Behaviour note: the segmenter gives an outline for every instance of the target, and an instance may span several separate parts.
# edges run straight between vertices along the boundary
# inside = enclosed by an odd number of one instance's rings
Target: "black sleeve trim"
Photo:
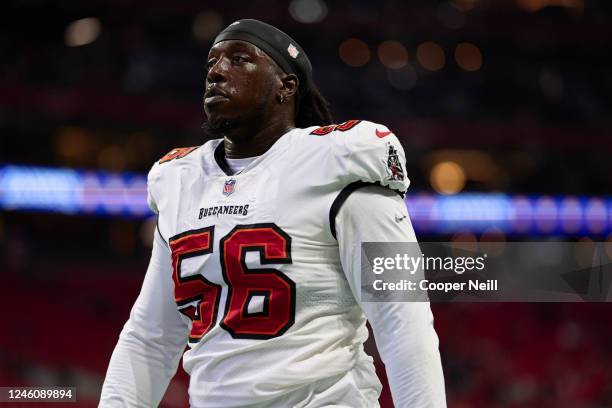
[[[384,188],[387,188],[397,193],[403,200],[404,194],[397,190],[392,189],[379,183],[373,182],[368,182],[358,181],[350,184],[345,187],[338,195],[333,202],[330,208],[329,217],[329,223],[332,236],[337,239],[336,232],[335,219],[339,211],[344,203],[351,193],[360,188],[370,186],[380,186]]]
[[[159,217],[156,224],[156,230],[160,237],[161,237],[162,241],[167,248],[169,249],[169,246],[166,240],[162,234],[160,229],[159,226]]]

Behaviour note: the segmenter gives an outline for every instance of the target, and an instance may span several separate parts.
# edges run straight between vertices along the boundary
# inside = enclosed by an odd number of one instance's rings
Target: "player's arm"
[[[438,345],[438,339],[433,326],[433,317],[428,302],[392,302],[360,303],[374,331],[377,347],[385,365],[395,407],[427,407],[438,408],[446,406],[444,382]],[[339,246],[342,265],[356,299],[360,299],[361,276],[360,267],[361,242],[417,242],[404,202],[401,197],[390,189],[377,186],[361,187],[351,193],[341,206],[335,219],[336,234]]]
[[[101,394],[100,407],[149,407],[158,406],[171,379],[174,375],[188,339],[188,324],[183,320],[174,303],[171,258],[170,252],[158,230],[156,229],[151,258],[141,291],[131,311],[130,317],[123,329],[111,358]],[[152,209],[157,210],[150,194],[149,203]]]

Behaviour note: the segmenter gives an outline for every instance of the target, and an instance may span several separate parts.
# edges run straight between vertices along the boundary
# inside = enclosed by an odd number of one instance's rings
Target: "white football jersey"
[[[360,183],[378,183],[404,194],[409,184],[404,168],[405,156],[399,141],[385,126],[367,121],[349,121],[340,125],[294,129],[285,134],[266,152],[237,174],[232,174],[225,161],[222,140],[212,140],[197,148],[175,149],[154,165],[149,174],[149,204],[158,215],[158,229],[165,242],[171,259],[174,302],[188,333],[188,348],[183,357],[184,368],[190,375],[190,402],[193,407],[246,406],[278,407],[303,406],[313,393],[322,392],[339,382],[343,385],[336,391],[347,394],[339,399],[348,407],[376,406],[381,385],[375,374],[372,358],[364,353],[363,344],[367,337],[366,319],[353,294],[341,265],[333,221],[344,196]]]

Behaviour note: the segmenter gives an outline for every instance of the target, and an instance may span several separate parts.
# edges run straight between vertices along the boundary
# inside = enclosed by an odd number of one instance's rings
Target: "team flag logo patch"
[[[287,49],[288,52],[291,57],[295,59],[298,55],[299,54],[299,50],[292,44],[290,44]]]
[[[230,195],[234,192],[236,183],[236,180],[234,179],[228,179],[230,180],[226,180],[223,187],[223,193],[225,196],[229,196]]]
[[[397,150],[393,145],[389,143],[388,147],[389,147],[388,151],[387,164],[390,175],[389,179],[396,181],[404,181],[404,173],[403,169]]]

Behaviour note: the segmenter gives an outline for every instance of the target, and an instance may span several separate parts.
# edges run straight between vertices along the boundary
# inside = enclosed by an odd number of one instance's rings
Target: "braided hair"
[[[329,103],[314,84],[310,84],[305,90],[297,94],[295,110],[295,125],[299,128],[304,128],[312,126],[325,126],[333,123],[333,120]]]

